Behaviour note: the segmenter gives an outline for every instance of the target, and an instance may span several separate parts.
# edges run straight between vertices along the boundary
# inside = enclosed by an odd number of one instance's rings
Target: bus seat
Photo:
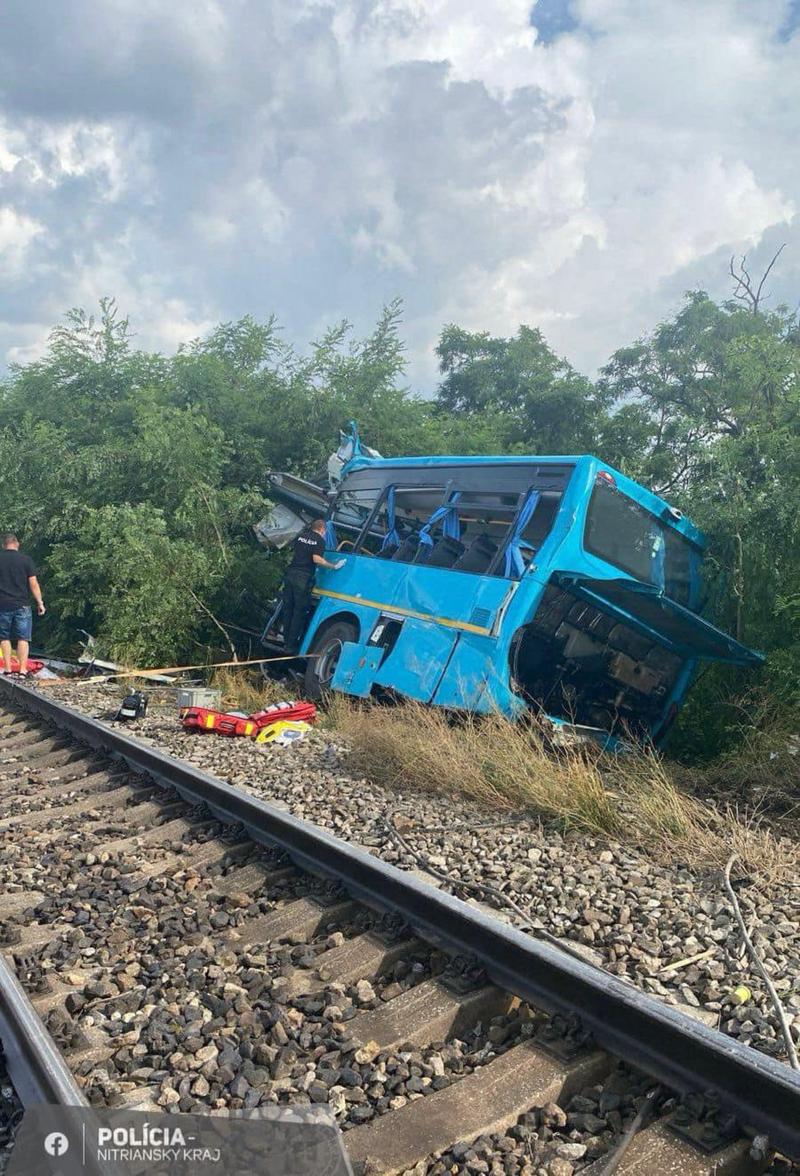
[[[435,542],[426,562],[428,566],[447,568],[452,568],[465,551],[465,546],[458,540],[443,535]]]
[[[491,563],[498,550],[497,544],[485,532],[474,537],[469,545],[453,566],[457,570],[479,573],[485,572]]]
[[[394,551],[391,556],[392,560],[399,562],[413,562],[419,546],[418,534],[411,534],[406,537]]]

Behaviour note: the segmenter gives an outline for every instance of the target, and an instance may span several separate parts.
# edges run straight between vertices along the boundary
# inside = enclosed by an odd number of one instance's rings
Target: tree
[[[472,333],[451,324],[444,328],[437,349],[442,380],[436,397],[440,414],[469,419],[495,418],[505,448],[536,453],[568,454],[595,450],[605,418],[605,396],[549,348],[540,330],[522,325],[513,338],[492,337],[486,332]]]
[[[621,446],[628,452],[628,471],[683,508],[707,534],[712,575],[708,588],[707,611],[723,627],[769,654],[762,680],[777,705],[790,703],[800,671],[800,629],[796,612],[787,604],[800,575],[800,530],[797,524],[797,503],[800,499],[800,345],[797,317],[782,306],[767,314],[756,303],[744,310],[735,299],[719,306],[703,292],[692,292],[676,316],[658,326],[651,336],[617,352],[601,374],[601,386],[617,407],[611,424],[627,413]],[[714,698],[713,711],[742,688],[745,678],[728,672],[723,680],[712,674],[694,694],[683,728],[699,720],[703,699]],[[753,291],[757,300],[764,280]]]
[[[165,665],[188,653],[207,619],[199,604],[212,586],[215,570],[209,554],[190,541],[169,536],[164,514],[150,504],[131,506],[126,504],[84,509],[68,535],[53,546],[48,563],[48,574],[63,623],[98,634],[102,644],[127,665]],[[83,552],[85,557],[76,562],[76,552]]]
[[[729,272],[734,281],[734,298],[746,304],[754,315],[759,314],[761,301],[764,296],[763,291],[766,280],[785,247],[785,242],[779,248],[773,256],[755,287],[747,266],[747,260],[746,255],[742,255],[739,262],[738,271],[734,268],[734,256],[730,258]]]
[[[426,446],[432,406],[409,396],[402,384],[403,348],[398,331],[400,304],[385,307],[373,332],[358,340],[347,323],[338,325],[301,357],[283,342],[274,317],[261,324],[249,317],[221,325],[169,359],[134,349],[129,324],[110,299],[102,301],[98,317],[74,309],[52,333],[43,359],[12,371],[0,388],[0,487],[6,518],[42,565],[42,579],[53,586],[58,603],[39,630],[52,650],[68,651],[80,628],[94,633],[106,655],[143,664],[198,655],[198,650],[230,647],[229,625],[256,632],[282,575],[282,559],[270,559],[255,541],[251,526],[268,509],[262,491],[268,468],[291,468],[310,475],[327,458],[348,418],[359,417],[374,443],[395,451]]]

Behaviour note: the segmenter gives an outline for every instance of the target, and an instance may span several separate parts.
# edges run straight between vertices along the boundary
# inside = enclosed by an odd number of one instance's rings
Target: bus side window
[[[423,528],[437,509],[442,505],[445,486],[427,486],[411,488],[395,487],[395,526],[398,542],[389,554],[393,561],[404,563],[423,562],[419,536]],[[433,536],[437,540],[441,534],[440,527]]]
[[[384,542],[388,533],[387,506],[385,497],[378,510],[373,517],[368,531],[363,534],[358,550],[363,554],[375,556],[386,556],[387,552],[384,549]]]
[[[465,549],[453,569],[477,574],[502,576],[506,575],[507,561],[504,551],[511,529],[526,496],[515,493],[471,493],[463,495],[459,503],[459,512],[462,525],[461,538]],[[540,496],[533,514],[520,538],[519,549],[525,564],[529,563],[533,554],[541,545],[551,528],[557,512],[560,495],[545,491]]]
[[[526,566],[531,562],[551,531],[560,505],[561,495],[556,493],[549,493],[545,492],[541,497],[533,514],[521,537],[520,550]]]

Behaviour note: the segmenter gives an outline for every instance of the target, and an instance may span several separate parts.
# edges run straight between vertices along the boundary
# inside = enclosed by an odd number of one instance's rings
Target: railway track
[[[353,1166],[375,1172],[593,1172],[703,1174],[765,1171],[776,1152],[800,1162],[800,1078],[786,1066],[723,1036],[598,969],[529,936],[364,851],[22,685],[0,679],[0,1036],[22,1104],[51,1101],[195,1112],[297,1101],[327,1103],[336,1113]]]

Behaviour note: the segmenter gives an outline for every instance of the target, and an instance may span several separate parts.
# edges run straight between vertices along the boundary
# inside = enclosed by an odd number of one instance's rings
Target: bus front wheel
[[[308,698],[317,699],[327,690],[331,689],[331,683],[337,668],[343,645],[347,642],[358,641],[358,632],[354,624],[347,621],[340,621],[334,623],[312,641],[308,660],[305,675],[305,688]]]

